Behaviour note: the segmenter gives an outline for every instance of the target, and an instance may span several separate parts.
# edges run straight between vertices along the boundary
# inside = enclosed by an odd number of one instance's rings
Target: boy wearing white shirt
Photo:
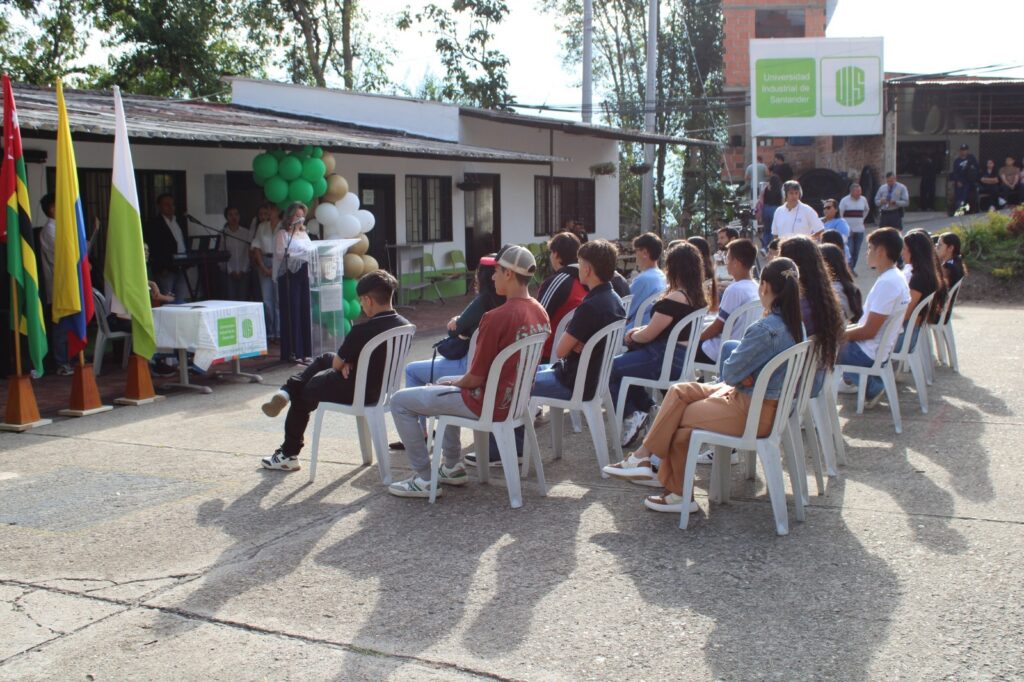
[[[906,280],[897,265],[904,241],[898,230],[891,228],[879,228],[869,235],[867,253],[868,265],[879,271],[879,276],[865,299],[863,314],[857,324],[847,327],[844,344],[840,351],[837,362],[841,364],[870,367],[881,353],[886,358],[891,352],[897,336],[892,337],[887,348],[880,348],[883,325],[891,317],[897,314],[902,321],[910,301],[910,291]],[[869,406],[875,406],[885,390],[881,377],[871,376],[868,380],[866,395]],[[854,374],[844,374],[838,390],[844,393],[856,393],[858,376]]]
[[[818,241],[825,228],[821,220],[814,209],[800,201],[802,197],[802,189],[799,183],[791,180],[784,183],[783,188],[785,203],[776,210],[772,223],[772,234],[782,239],[791,235],[800,234],[811,236]]]
[[[722,333],[727,319],[741,306],[759,298],[758,285],[751,277],[751,270],[756,260],[756,247],[747,239],[738,239],[730,242],[727,247],[726,268],[735,281],[726,288],[721,300],[717,317],[702,333],[700,340],[701,344],[697,351],[696,361],[708,364],[717,364],[722,344]],[[745,325],[734,325],[731,339],[741,338],[745,330]]]

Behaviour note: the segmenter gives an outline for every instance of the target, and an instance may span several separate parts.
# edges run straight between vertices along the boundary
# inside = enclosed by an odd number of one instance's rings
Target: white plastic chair
[[[920,316],[926,315],[934,297],[934,293],[921,299],[915,307],[911,315],[907,320],[905,333],[901,344],[892,352],[891,363],[897,362],[904,363],[909,366],[914,380],[922,413],[928,413],[927,378],[924,362],[924,355],[919,351],[921,344],[926,343],[927,323],[922,320],[917,347],[911,350],[914,328]]]
[[[936,355],[939,362],[947,365],[955,372],[959,373],[959,366],[955,339],[950,312],[955,302],[964,279],[962,277],[949,291],[938,322],[930,326],[935,345]]]
[[[620,299],[622,303],[624,310],[628,311],[630,307],[633,297],[632,293],[628,295],[624,296]]]
[[[721,336],[721,341],[736,340],[741,339],[747,328],[757,320],[763,311],[763,306],[758,298],[742,305],[730,315],[724,324]],[[719,367],[717,361],[715,364],[695,362],[693,367],[695,373],[702,373],[710,375],[718,375]]]
[[[662,291],[654,294],[641,301],[637,309],[636,315],[634,319],[634,326],[642,326],[644,317],[656,301],[666,293]],[[626,311],[628,317],[629,308],[627,306]],[[633,298],[631,296],[630,305]]]
[[[615,418],[620,425],[623,421],[626,398],[630,386],[638,386],[655,390],[666,391],[675,383],[695,380],[695,374],[693,369],[704,317],[707,313],[707,308],[702,308],[681,319],[673,326],[668,337],[660,372],[657,378],[651,379],[630,376],[624,377],[621,383],[615,411]],[[685,329],[689,331],[685,340],[686,354],[682,365],[677,372],[673,373],[674,353]],[[624,456],[620,439],[616,439],[614,445],[619,462],[623,460]]]
[[[788,425],[783,436],[782,443],[787,452],[787,459],[790,463],[790,475],[796,507],[796,517],[798,521],[804,521],[804,507],[809,504],[808,489],[806,474],[806,446],[809,440],[811,455],[815,470],[818,494],[822,495],[824,491],[821,463],[822,455],[818,437],[813,430],[807,435],[804,429],[805,416],[809,412],[814,379],[819,367],[816,357],[816,336],[807,340],[811,343],[799,375],[795,398],[788,419]],[[748,478],[754,478],[756,465],[753,457],[747,453]],[[726,486],[720,490],[723,498],[728,499],[729,476],[719,483]]]
[[[321,401],[315,413],[310,466],[310,481],[315,480],[322,423],[326,412],[338,412],[355,417],[363,463],[366,467],[372,463],[374,449],[376,451],[381,480],[385,486],[391,483],[390,457],[384,415],[390,411],[390,400],[400,386],[406,363],[406,359],[416,328],[410,324],[381,333],[368,342],[360,352],[356,365],[356,374],[352,405]],[[372,353],[383,344],[387,348],[379,395],[375,404],[369,405],[365,404],[366,386]]]
[[[480,417],[474,418],[440,415],[432,432],[432,449],[430,502],[435,503],[439,470],[442,459],[442,438],[438,437],[449,426],[472,429],[474,433],[475,450],[480,464],[477,468],[480,481],[486,483],[489,478],[489,454],[488,435],[493,434],[498,447],[506,482],[511,508],[519,508],[523,505],[514,430],[519,427],[525,427],[527,440],[525,460],[523,464],[523,477],[527,474],[529,457],[535,457],[538,483],[542,495],[546,495],[546,485],[531,413],[527,411],[530,394],[543,346],[548,336],[546,332],[525,337],[502,349],[497,355],[488,372]],[[493,420],[500,373],[508,361],[517,363],[509,410],[505,420]]]
[[[838,474],[837,464],[846,464],[845,445],[838,417],[838,411],[834,392],[831,388],[834,384],[833,370],[828,370],[825,375],[822,388],[817,397],[811,397],[808,403],[808,411],[804,413],[805,424],[812,424],[817,433],[819,447],[814,461],[818,495],[824,494],[823,474],[835,478]]]
[[[551,365],[558,361],[556,351],[557,346],[568,325],[574,317],[575,309],[570,311],[559,321],[552,339],[551,350],[548,361]],[[582,429],[581,417],[579,411],[570,411],[570,419],[574,433],[580,433]]]
[[[833,384],[833,391],[838,387],[838,378],[844,373],[858,374],[857,414],[863,414],[865,400],[867,379],[871,376],[877,376],[882,379],[894,422],[894,427],[897,434],[902,434],[902,422],[893,366],[890,361],[892,353],[886,354],[878,352],[871,367],[864,367],[853,365],[837,364],[835,368],[836,379]],[[903,311],[897,311],[886,320],[881,329],[879,350],[887,348],[892,344],[902,328],[903,320]]]
[[[534,413],[540,406],[547,405],[550,410],[554,457],[561,458],[563,439],[563,410],[578,410],[584,414],[590,430],[600,470],[609,464],[608,433],[612,435],[613,440],[619,440],[619,430],[610,396],[609,379],[612,361],[619,349],[624,332],[625,320],[618,320],[599,330],[585,343],[580,356],[575,382],[569,399],[535,396],[530,398],[530,414]],[[590,399],[584,399],[586,382],[590,365],[595,362],[601,363],[594,394]],[[595,352],[598,343],[605,342],[600,357]],[[609,420],[609,429],[605,429],[604,418]],[[602,407],[607,411],[602,416]],[[602,471],[602,477],[609,477]]]
[[[731,471],[729,450],[753,451],[761,462],[772,507],[777,534],[788,535],[788,522],[782,466],[782,458],[784,449],[793,485],[798,519],[803,518],[802,486],[793,477],[803,470],[797,463],[792,448],[782,448],[782,441],[789,426],[789,418],[811,342],[804,341],[782,352],[766,364],[759,374],[752,393],[750,407],[743,434],[739,436],[731,436],[697,428],[691,433],[683,482],[683,499],[687,501],[682,512],[679,527],[686,530],[689,519],[688,501],[692,498],[698,454],[705,445],[715,446],[716,453],[712,463],[711,482],[711,498],[727,503]],[[762,438],[757,435],[762,407],[770,378],[780,368],[785,369],[774,420],[769,434]]]
[[[105,296],[93,287],[92,292],[94,301],[95,317],[97,321],[97,337],[95,342],[92,365],[93,365],[94,376],[100,376],[107,342],[120,338],[125,339],[122,357],[122,369],[127,368],[132,346],[132,336],[131,332],[112,331],[109,326],[108,317],[110,311]]]

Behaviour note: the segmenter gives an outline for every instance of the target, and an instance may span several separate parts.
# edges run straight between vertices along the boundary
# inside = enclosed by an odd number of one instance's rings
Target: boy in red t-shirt
[[[495,267],[494,283],[498,295],[506,296],[506,302],[486,313],[481,319],[475,353],[469,371],[457,380],[399,391],[392,397],[391,410],[396,428],[415,474],[407,479],[390,484],[388,492],[401,497],[428,497],[430,490],[430,458],[419,422],[420,417],[449,415],[473,418],[480,416],[488,373],[499,352],[516,341],[533,334],[550,333],[549,318],[543,307],[529,295],[528,285],[537,266],[533,255],[523,247],[512,246],[501,252]],[[444,460],[439,470],[439,483],[449,485],[463,485],[469,480],[462,461],[459,428],[449,427],[443,435],[442,446]],[[494,415],[497,420],[507,417],[517,367],[511,359],[501,370]]]

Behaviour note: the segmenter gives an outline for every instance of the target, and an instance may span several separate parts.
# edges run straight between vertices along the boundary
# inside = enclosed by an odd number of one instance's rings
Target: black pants
[[[922,176],[920,183],[919,200],[920,210],[925,211],[930,211],[934,209],[935,193],[935,176]]]
[[[878,227],[892,227],[902,231],[903,227],[903,212],[899,209],[892,210],[879,210],[879,218]]]
[[[299,373],[290,377],[282,388],[290,395],[290,403],[285,423],[285,437],[281,447],[284,454],[293,457],[298,455],[304,444],[303,438],[311,413],[316,410],[320,402],[325,401],[351,405],[354,392],[355,372],[347,379],[332,368],[335,353],[325,353],[317,358]]]
[[[285,272],[279,275],[277,282],[279,307],[280,345],[281,360],[286,361],[294,358],[300,359],[312,356],[310,286],[308,272],[308,265],[304,264],[297,272]]]
[[[1019,184],[1015,187],[1011,188],[1004,184],[1000,184],[1000,193],[1001,197],[1008,205],[1015,206],[1021,204],[1021,185]]]

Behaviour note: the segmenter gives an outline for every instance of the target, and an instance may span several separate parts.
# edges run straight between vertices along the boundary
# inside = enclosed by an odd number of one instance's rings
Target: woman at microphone
[[[275,235],[272,275],[278,286],[280,341],[281,360],[309,363],[312,355],[309,262],[312,243],[305,229],[306,207],[303,203],[295,202],[288,206],[280,228]]]

